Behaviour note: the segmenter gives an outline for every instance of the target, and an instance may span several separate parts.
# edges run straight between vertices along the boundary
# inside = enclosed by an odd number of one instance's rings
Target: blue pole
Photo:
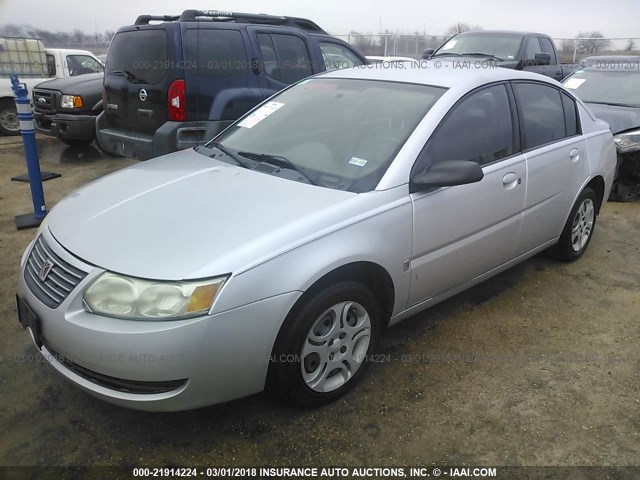
[[[17,75],[11,75],[12,89],[14,93],[22,137],[29,179],[34,212],[34,219],[39,222],[45,217],[47,213],[42,183],[42,178],[36,141],[33,117],[27,88],[25,84],[19,82]]]

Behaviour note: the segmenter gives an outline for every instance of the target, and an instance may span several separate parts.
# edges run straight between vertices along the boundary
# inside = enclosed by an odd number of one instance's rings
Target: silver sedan
[[[299,82],[258,106],[205,146],[170,154],[109,175],[73,192],[56,205],[23,256],[17,296],[19,318],[41,352],[64,377],[95,396],[126,407],[149,410],[181,410],[222,402],[260,392],[267,386],[297,404],[313,406],[333,401],[359,381],[384,329],[547,249],[560,260],[575,260],[584,253],[592,237],[600,207],[609,194],[616,165],[615,147],[607,124],[594,118],[581,102],[557,82],[535,74],[505,69],[474,69],[451,60],[418,69],[356,69],[333,71]]]

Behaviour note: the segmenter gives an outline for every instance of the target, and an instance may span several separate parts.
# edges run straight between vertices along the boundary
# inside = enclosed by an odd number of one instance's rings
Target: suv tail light
[[[182,79],[178,79],[171,84],[168,90],[168,120],[173,121],[186,121],[186,90],[185,81]]]

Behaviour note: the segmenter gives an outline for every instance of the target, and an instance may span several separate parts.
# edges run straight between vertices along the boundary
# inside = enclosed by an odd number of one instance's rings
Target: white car
[[[139,164],[92,182],[67,196],[55,206],[22,258],[17,297],[19,317],[42,353],[63,376],[93,395],[120,405],[144,410],[181,410],[227,401],[262,391],[267,384],[290,400],[310,407],[328,402],[347,392],[360,379],[384,329],[548,248],[565,261],[578,259],[589,245],[602,202],[608,197],[617,161],[611,131],[558,83],[536,74],[506,69],[469,70],[443,62],[440,69],[348,69],[329,72],[302,81],[270,98],[203,147],[181,151]]]

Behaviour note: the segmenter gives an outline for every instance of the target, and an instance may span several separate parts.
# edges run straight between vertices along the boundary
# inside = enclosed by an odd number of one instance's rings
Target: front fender
[[[408,193],[408,187],[404,185],[406,196],[388,204],[386,208],[369,217],[309,242],[269,260],[231,278],[225,286],[214,306],[212,313],[217,313],[266,298],[294,291],[304,292],[321,278],[339,267],[356,262],[370,262],[379,265],[389,273],[394,285],[395,294],[393,315],[406,308],[410,283],[410,272],[405,270],[405,262],[411,258],[412,244],[412,207]]]

